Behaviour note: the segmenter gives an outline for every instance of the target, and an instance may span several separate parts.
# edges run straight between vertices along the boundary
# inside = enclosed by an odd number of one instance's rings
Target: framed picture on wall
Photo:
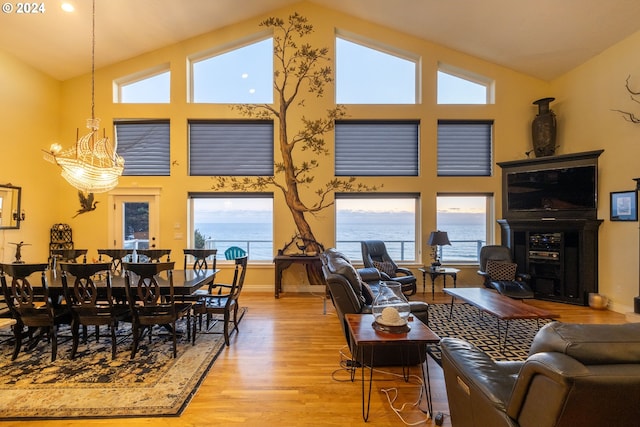
[[[638,221],[638,213],[637,190],[630,190],[632,191],[612,192],[610,193],[611,197],[611,212],[610,221]]]

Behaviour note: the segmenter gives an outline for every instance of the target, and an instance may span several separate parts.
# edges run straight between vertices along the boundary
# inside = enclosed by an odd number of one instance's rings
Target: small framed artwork
[[[636,189],[631,191],[611,192],[611,214],[610,221],[638,221],[638,210],[637,193]]]

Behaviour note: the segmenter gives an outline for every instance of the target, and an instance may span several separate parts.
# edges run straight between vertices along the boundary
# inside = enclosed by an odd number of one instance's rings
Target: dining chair
[[[48,267],[48,263],[40,263],[34,264],[23,263],[19,264],[1,264],[0,281],[7,305],[12,312],[16,322],[13,328],[15,342],[12,360],[16,359],[20,351],[24,337],[28,337],[28,344],[27,349],[33,349],[45,334],[51,342],[51,361],[56,361],[58,339],[57,332],[58,326],[62,324],[71,324],[71,314],[67,306],[58,301],[53,301],[50,296],[45,273]],[[40,285],[29,276],[35,273],[40,273]],[[8,277],[12,278],[10,283]],[[39,333],[34,336],[35,331]]]
[[[243,249],[239,247],[235,246],[230,246],[232,247],[227,248],[224,253],[226,261],[227,260],[234,260],[240,257],[247,255],[247,252]]]
[[[125,304],[117,304],[113,298],[111,282],[111,262],[85,264],[69,263],[60,263],[62,274],[61,280],[67,305],[70,309],[72,314],[72,331],[73,343],[70,358],[75,359],[80,339],[80,324],[84,329],[84,342],[88,341],[86,330],[88,326],[95,326],[96,343],[100,338],[99,326],[105,325],[109,327],[111,337],[112,359],[116,358],[117,345],[116,340],[116,330],[119,321],[124,321],[131,318],[129,307]],[[69,283],[71,278],[68,276],[73,276],[73,284]]]
[[[166,262],[170,262],[170,257],[171,249],[136,249],[137,257],[137,262],[141,262],[140,256],[142,255],[146,259],[150,262],[161,262],[161,258],[166,255]]]
[[[210,257],[212,262],[211,269],[215,270],[217,262],[216,258],[217,254],[217,249],[205,249],[200,248],[196,249],[183,249],[184,255],[184,265],[183,269],[186,270],[188,265],[188,261],[191,257],[193,260],[192,268],[197,271],[210,268],[207,262],[208,257],[209,259]]]
[[[98,262],[103,262],[102,256],[104,255],[108,256],[111,260],[111,270],[114,272],[118,271],[122,271],[122,262],[125,257],[130,261],[133,261],[133,249],[98,249],[99,259],[98,257]]]
[[[230,344],[229,336],[234,330],[239,333],[238,324],[238,301],[244,282],[247,264],[247,256],[243,256],[235,259],[235,266],[233,280],[231,284],[214,284],[212,291],[217,287],[224,289],[224,293],[215,293],[211,292],[204,296],[196,303],[193,306],[194,317],[198,318],[201,326],[203,314],[207,316],[207,331],[210,327],[210,321],[213,315],[218,314],[223,315],[223,332],[226,346]],[[194,318],[193,344],[195,344],[196,336],[196,322]],[[231,321],[234,327],[229,331]]]
[[[174,262],[136,263],[123,262],[123,267],[125,271],[125,285],[127,297],[132,315],[133,344],[131,354],[131,359],[135,357],[144,329],[148,330],[149,339],[151,343],[153,327],[157,325],[165,327],[171,334],[173,342],[173,358],[177,357],[177,343],[176,320],[183,318],[187,319],[187,337],[189,341],[191,334],[191,310],[192,304],[188,302],[176,302],[173,283],[173,276]],[[169,285],[168,294],[162,294],[157,275],[162,273],[166,274]]]
[[[82,262],[85,263],[87,262],[87,257],[88,249],[52,249],[51,252],[52,269],[56,269],[58,264],[61,262],[78,262],[78,258],[82,257]]]

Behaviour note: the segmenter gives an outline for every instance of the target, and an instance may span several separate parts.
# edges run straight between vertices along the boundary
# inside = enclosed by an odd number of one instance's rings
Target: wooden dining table
[[[212,284],[219,269],[196,270],[188,269],[186,270],[173,270],[174,295],[179,296],[183,296],[190,295],[197,290],[201,288]],[[51,293],[58,293],[62,294],[62,273],[58,270],[49,269],[46,273],[47,283]],[[111,277],[112,287],[114,294],[122,293],[124,296],[125,288],[125,273],[114,272]],[[157,281],[161,289],[168,291],[169,283],[167,274],[163,272],[157,276]]]

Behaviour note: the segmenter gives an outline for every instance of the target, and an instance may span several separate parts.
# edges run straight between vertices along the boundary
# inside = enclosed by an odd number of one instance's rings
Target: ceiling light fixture
[[[75,10],[75,9],[74,5],[68,2],[63,2],[61,5],[61,9],[66,12],[74,12]]]
[[[44,159],[56,164],[62,168],[61,176],[77,189],[87,193],[97,193],[109,191],[117,186],[119,178],[124,168],[124,159],[117,154],[116,147],[105,135],[101,139],[98,134],[100,119],[95,118],[95,0],[93,0],[92,21],[92,48],[91,89],[91,118],[87,120],[87,128],[91,129],[88,134],[78,139],[75,145],[63,151],[60,144],[52,144],[49,151],[44,151]]]

